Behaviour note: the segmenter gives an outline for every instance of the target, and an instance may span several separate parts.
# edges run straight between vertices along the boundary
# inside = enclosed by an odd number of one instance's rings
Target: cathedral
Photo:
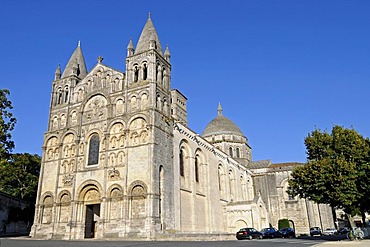
[[[35,216],[30,235],[35,238],[46,239],[141,239],[146,240],[181,239],[235,239],[235,232],[244,227],[253,227],[259,230],[271,226],[277,228],[279,219],[288,219],[297,233],[307,233],[312,226],[333,227],[332,209],[325,205],[319,205],[303,199],[291,198],[286,192],[289,175],[295,166],[303,164],[295,163],[272,164],[270,160],[253,161],[251,148],[245,135],[229,118],[225,117],[221,104],[215,107],[215,116],[201,134],[194,132],[187,124],[187,99],[180,90],[171,88],[171,55],[168,47],[163,48],[150,16],[149,16],[136,45],[130,40],[127,47],[126,71],[122,72],[105,65],[101,56],[94,67],[88,72],[80,42],[63,69],[58,65],[53,81],[48,126],[44,136],[42,160]]]

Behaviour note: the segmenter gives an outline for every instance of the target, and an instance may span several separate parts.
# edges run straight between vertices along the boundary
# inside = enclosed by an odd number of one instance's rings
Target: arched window
[[[134,82],[137,82],[138,81],[139,71],[137,66],[135,66],[134,69]]]
[[[196,155],[195,160],[195,178],[196,182],[199,182],[199,157],[200,156]]]
[[[60,88],[58,91],[58,99],[57,104],[61,104],[62,102],[62,98],[63,96],[62,91]]]
[[[218,185],[220,186],[218,186],[220,193],[222,190],[222,176],[223,174],[222,169],[219,165],[218,170]]]
[[[163,211],[164,195],[163,191],[164,183],[163,185],[164,179],[164,171],[163,166],[160,166],[159,171],[159,187],[159,215],[161,222],[161,231],[163,228]]]
[[[238,148],[236,148],[236,157],[239,158],[240,158],[240,149]]]
[[[88,164],[89,165],[91,165],[98,164],[99,156],[99,149],[100,139],[98,135],[99,134],[95,134],[90,138],[89,147]]]
[[[184,177],[185,173],[184,175],[184,155],[183,150],[184,149],[180,148],[180,152],[179,157],[180,165],[179,169],[180,167],[180,175]]]
[[[147,66],[145,63],[143,66],[143,80],[146,80],[147,78]]]
[[[232,147],[229,147],[229,154],[232,158],[233,156],[233,152]]]
[[[65,87],[65,97],[64,102],[67,103],[68,101],[69,91],[68,87]]]

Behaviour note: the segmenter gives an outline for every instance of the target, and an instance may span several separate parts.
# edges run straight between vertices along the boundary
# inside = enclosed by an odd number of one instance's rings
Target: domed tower
[[[245,166],[252,160],[251,152],[251,148],[248,143],[248,139],[244,135],[237,125],[232,121],[226,117],[222,115],[222,108],[220,102],[217,110],[219,115],[211,121],[206,127],[202,135],[202,137],[219,149],[228,154],[233,158]]]

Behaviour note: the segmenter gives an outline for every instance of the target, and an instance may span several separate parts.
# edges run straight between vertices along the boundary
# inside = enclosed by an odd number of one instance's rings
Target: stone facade
[[[127,48],[126,69],[124,73],[104,65],[101,56],[92,71],[87,71],[80,43],[73,53],[63,72],[58,66],[53,83],[48,129],[44,138],[42,162],[35,217],[31,232],[31,237],[60,239],[107,238],[136,239],[209,238],[216,239],[234,238],[234,233],[241,227],[254,227],[258,229],[272,225],[276,226],[279,218],[292,218],[296,223],[296,230],[308,232],[307,216],[297,217],[300,212],[308,212],[304,203],[285,203],[284,181],[290,176],[288,172],[275,171],[265,167],[262,173],[258,168],[258,162],[252,162],[251,147],[240,129],[230,120],[222,115],[222,109],[220,104],[217,117],[211,121],[201,136],[188,128],[186,98],[178,89],[171,89],[171,72],[170,53],[168,47],[163,51],[150,16],[144,27],[135,50],[131,39]],[[296,213],[291,215],[293,206]]]

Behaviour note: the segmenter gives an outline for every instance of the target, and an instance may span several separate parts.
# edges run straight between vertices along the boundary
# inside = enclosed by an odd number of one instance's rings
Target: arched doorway
[[[84,223],[85,228],[84,231],[84,238],[95,238],[98,231],[98,225],[100,221],[100,201],[101,203],[100,197],[101,199],[100,193],[97,187],[93,185],[88,185],[80,192],[83,197]]]

